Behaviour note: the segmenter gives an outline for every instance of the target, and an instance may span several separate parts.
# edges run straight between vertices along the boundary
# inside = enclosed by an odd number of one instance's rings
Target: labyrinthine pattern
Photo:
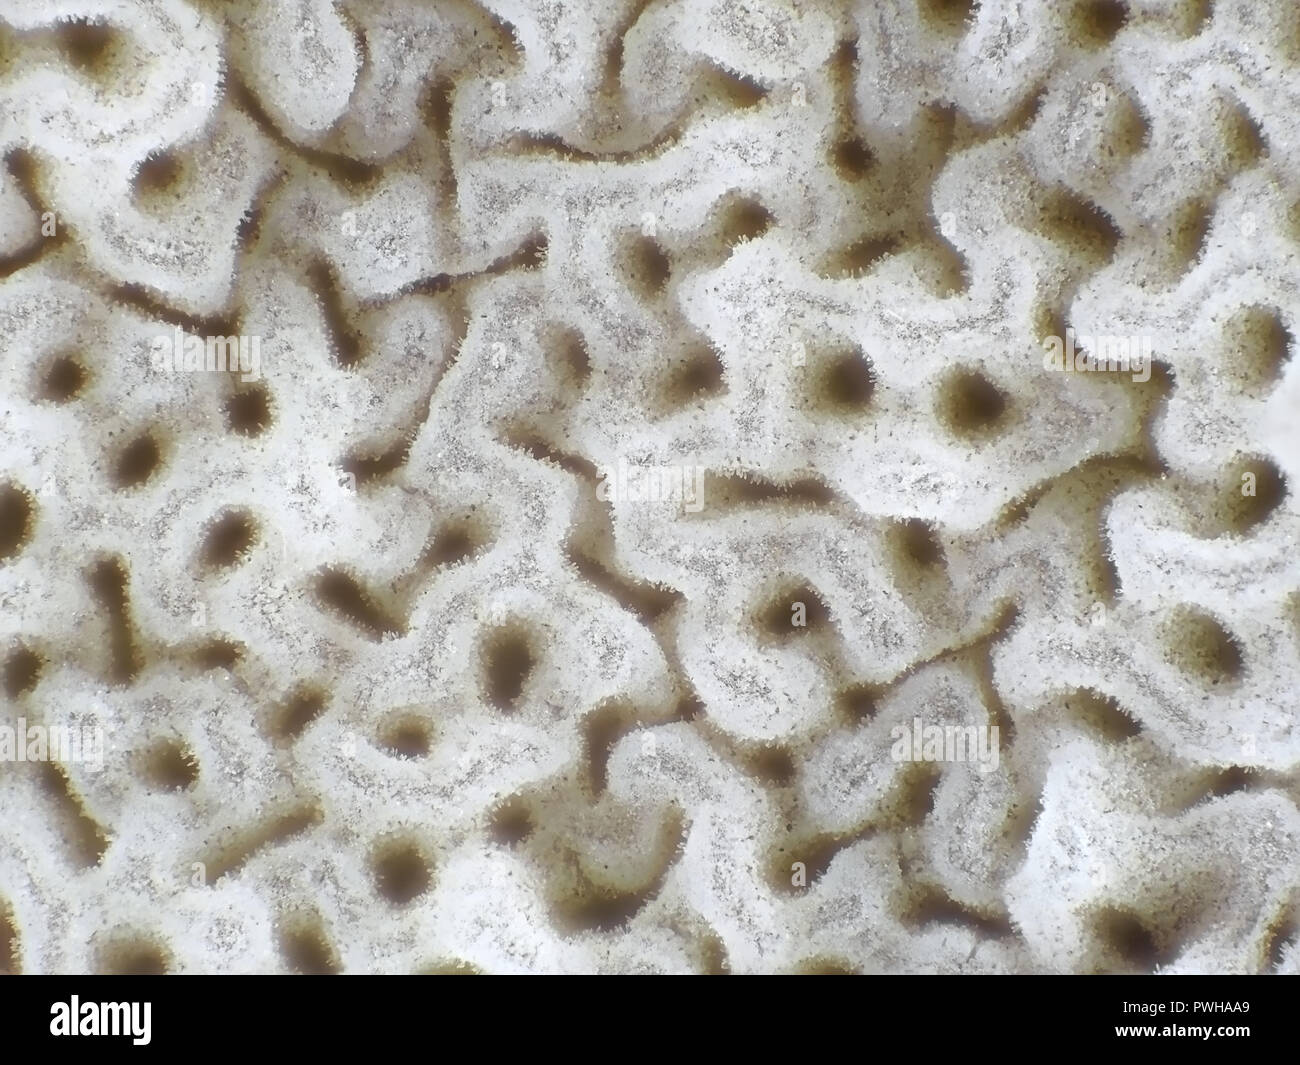
[[[0,1],[0,721],[99,730],[103,764],[0,761],[0,966],[29,973],[164,968],[171,971],[1300,971],[1300,513],[1293,488],[1300,480],[1300,8],[1285,0],[5,0]],[[1055,371],[1044,363],[1045,338],[1144,338],[1154,359],[1142,373]],[[896,738],[921,724],[995,729],[997,764],[896,759]],[[242,372],[186,368],[186,338],[234,338]]]

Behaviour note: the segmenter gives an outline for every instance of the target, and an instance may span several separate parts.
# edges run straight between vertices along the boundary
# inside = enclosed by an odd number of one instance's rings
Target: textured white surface
[[[1300,13],[1290,0],[1071,2],[896,0],[480,0],[229,0],[0,0],[0,476],[0,629],[5,719],[102,728],[104,767],[0,762],[0,965],[36,973],[161,965],[173,971],[920,971],[1300,971],[1300,506],[1300,365]],[[1153,378],[1045,370],[1042,339],[1063,331],[1152,338]],[[149,344],[179,326],[188,334],[260,337],[260,380],[155,369]],[[998,767],[893,761],[891,730],[914,722],[999,728]],[[706,469],[702,508],[597,494],[599,474],[621,465]],[[493,687],[513,639],[530,659],[517,695]],[[132,485],[122,459],[146,435],[158,452]],[[83,368],[73,395],[46,382],[60,358]],[[808,630],[770,631],[796,600],[808,607]]]

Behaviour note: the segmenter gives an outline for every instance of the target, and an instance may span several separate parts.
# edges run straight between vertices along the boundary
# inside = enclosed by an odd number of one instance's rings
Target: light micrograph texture
[[[1300,508],[1300,6],[1281,0],[0,0],[0,968],[23,972],[1300,972]]]

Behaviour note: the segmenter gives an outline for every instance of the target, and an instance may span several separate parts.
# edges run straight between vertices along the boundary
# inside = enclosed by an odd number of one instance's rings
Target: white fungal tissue
[[[1277,0],[0,0],[0,968],[19,972],[1300,973],[1300,5]]]

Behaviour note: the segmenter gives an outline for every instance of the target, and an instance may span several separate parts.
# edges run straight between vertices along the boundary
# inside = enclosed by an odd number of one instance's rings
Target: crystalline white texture
[[[1284,0],[1166,0],[1105,4],[879,2],[375,0],[52,0],[0,4],[0,725],[74,726],[104,737],[103,764],[0,761],[0,968],[53,973],[160,965],[174,971],[779,971],[962,972],[1130,970],[1300,972],[1300,507],[1300,319],[1300,14]],[[1043,338],[1147,338],[1153,374],[1049,370]],[[178,335],[258,338],[261,363],[240,373],[161,369],[155,350]],[[898,754],[927,728],[993,739],[996,761]],[[696,506],[619,480],[647,468],[671,474]]]

